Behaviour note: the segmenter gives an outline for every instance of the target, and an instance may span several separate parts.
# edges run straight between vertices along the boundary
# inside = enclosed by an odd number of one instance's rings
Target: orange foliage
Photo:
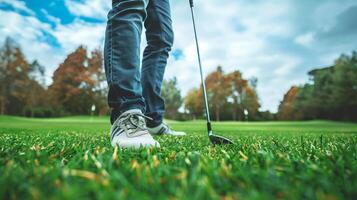
[[[80,46],[73,53],[69,54],[65,60],[54,73],[53,78],[53,82],[48,91],[50,95],[51,100],[58,109],[63,110],[68,113],[75,114],[89,114],[91,106],[94,104],[98,104],[99,98],[97,98],[97,93],[101,90],[100,86],[100,82],[103,81],[102,60],[101,52],[97,50],[92,52],[92,57],[88,59],[86,47]],[[99,104],[103,106],[102,100]]]
[[[223,72],[221,67],[219,66],[216,71],[213,72],[207,76],[205,81],[207,88],[207,93],[209,102],[209,106],[211,107],[215,114],[215,118],[218,122],[220,119],[220,111],[222,107],[226,102],[231,90],[230,85],[230,80]]]
[[[299,91],[299,88],[296,86],[292,86],[284,96],[283,101],[280,103],[278,113],[278,118],[282,120],[292,120],[295,118],[294,113],[294,103],[296,99],[296,97]]]

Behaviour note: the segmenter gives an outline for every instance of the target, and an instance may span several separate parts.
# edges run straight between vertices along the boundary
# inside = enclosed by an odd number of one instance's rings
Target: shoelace
[[[147,130],[145,119],[152,120],[150,117],[148,117],[141,113],[128,113],[125,115],[120,117],[120,119],[113,124],[123,129],[128,135],[133,135],[131,134],[136,133],[139,131],[143,131]]]

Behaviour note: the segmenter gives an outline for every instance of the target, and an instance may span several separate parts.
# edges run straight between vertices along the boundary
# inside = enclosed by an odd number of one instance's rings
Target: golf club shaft
[[[196,47],[198,58],[200,73],[202,88],[205,104],[206,117],[207,121],[208,132],[210,133],[211,131],[211,124],[209,111],[207,95],[205,84],[203,76],[203,73],[201,59],[200,53],[198,40],[196,28],[194,13],[193,6],[193,0],[190,0],[190,4],[192,20],[193,24],[194,33],[195,37]]]

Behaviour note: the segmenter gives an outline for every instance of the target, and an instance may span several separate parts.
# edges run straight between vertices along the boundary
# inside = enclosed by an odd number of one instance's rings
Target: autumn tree
[[[185,109],[193,118],[199,118],[203,116],[203,109],[204,109],[202,97],[203,97],[202,94],[201,89],[194,88],[190,90],[184,99],[184,103]]]
[[[91,55],[91,57],[88,57],[86,48],[80,45],[73,53],[69,54],[62,64],[56,69],[53,75],[53,82],[49,87],[49,92],[54,109],[63,114],[78,114],[76,115],[90,114],[92,106],[103,107],[103,103],[102,80],[104,80],[102,65],[102,53],[98,50],[94,50]]]
[[[91,52],[91,56],[88,60],[88,70],[90,75],[90,79],[92,80],[91,86],[94,93],[94,104],[96,108],[96,114],[100,115],[104,115],[108,114],[109,110],[109,108],[107,105],[107,101],[106,97],[108,92],[108,89],[106,81],[106,77],[104,72],[103,63],[103,55],[101,51],[102,50],[96,49]]]
[[[292,86],[284,96],[283,100],[280,103],[278,110],[278,119],[283,120],[293,120],[297,118],[296,115],[294,108],[295,103],[296,99],[299,89],[300,88],[296,86]]]
[[[232,118],[233,120],[237,120],[238,118],[243,119],[243,111],[244,109],[242,105],[243,99],[243,92],[244,90],[247,86],[248,85],[247,80],[243,79],[242,74],[237,70],[228,74],[227,73],[227,78],[228,78],[231,85],[230,89],[231,87],[230,97],[232,101]]]
[[[249,111],[250,118],[255,118],[258,112],[260,105],[258,100],[258,96],[255,89],[257,84],[257,80],[255,77],[249,81],[243,78],[242,74],[237,70],[227,74],[225,74],[219,65],[216,70],[208,75],[206,79],[206,85],[210,110],[212,110],[214,114],[214,119],[218,121],[219,119],[228,120],[234,119],[232,120],[244,119],[243,111],[245,110]],[[195,115],[202,114],[204,102],[203,103],[201,89],[194,89],[189,92],[185,98],[185,107],[189,112],[191,114],[195,113]]]
[[[248,115],[250,119],[254,119],[256,117],[258,110],[260,106],[258,99],[258,96],[255,90],[250,86],[248,86],[244,88],[243,93],[243,98],[242,105],[244,109],[248,111]]]
[[[6,106],[8,102],[7,96],[8,90],[7,84],[8,85],[9,85],[7,75],[8,61],[7,59],[9,55],[11,55],[7,47],[9,42],[7,38],[0,52],[0,114],[2,115],[6,114]]]
[[[21,47],[14,42],[11,38],[7,38],[0,52],[0,106],[1,114],[18,115],[34,116],[36,110],[44,108],[45,96],[45,90],[44,86],[45,72],[44,67],[39,64],[36,60],[30,64],[28,62],[22,52]]]
[[[230,84],[229,100],[230,100],[227,106],[232,114],[232,120],[236,120],[240,119],[241,120],[245,119],[244,110],[248,111],[250,120],[256,118],[257,113],[260,106],[258,96],[256,92],[257,81],[256,77],[249,80],[244,79],[241,73],[237,70],[226,75],[227,78]]]
[[[29,78],[35,81],[41,85],[41,86],[45,87],[46,83],[45,76],[45,71],[46,73],[45,67],[38,62],[38,60],[34,60],[29,66]]]
[[[7,38],[0,52],[0,94],[1,114],[20,115],[24,113],[24,109],[28,99],[28,95],[31,91],[27,89],[30,81],[28,76],[29,70],[29,65],[24,56],[20,48],[11,38]]]
[[[216,70],[208,75],[205,80],[206,85],[207,89],[207,94],[208,98],[209,106],[214,113],[215,120],[219,121],[222,108],[226,103],[231,90],[230,85],[229,78],[226,77],[222,69],[222,67],[218,66]]]
[[[31,117],[44,117],[45,115],[44,111],[46,110],[49,105],[45,98],[46,94],[45,88],[45,68],[36,60],[29,65],[29,69],[28,76],[29,78],[26,90],[27,91],[27,100],[25,106],[25,115]]]
[[[161,94],[165,101],[165,111],[166,109],[165,115],[169,118],[173,119],[178,114],[178,110],[181,106],[183,102],[181,95],[181,92],[177,85],[177,80],[175,76],[174,78],[173,78],[169,80],[164,80],[162,86]]]

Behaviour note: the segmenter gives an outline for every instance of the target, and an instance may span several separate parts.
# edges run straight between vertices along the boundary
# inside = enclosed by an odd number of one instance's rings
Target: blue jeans
[[[121,113],[131,109],[139,109],[154,120],[147,123],[150,128],[159,125],[162,121],[165,107],[163,98],[161,96],[161,87],[169,53],[173,44],[173,34],[169,0],[113,0],[111,9],[108,15],[104,52],[104,59],[107,82],[109,87],[108,100],[108,104],[112,108],[111,119],[112,124],[118,118]],[[146,29],[146,33],[147,45],[144,51],[141,70],[140,69],[140,46],[143,23]]]

